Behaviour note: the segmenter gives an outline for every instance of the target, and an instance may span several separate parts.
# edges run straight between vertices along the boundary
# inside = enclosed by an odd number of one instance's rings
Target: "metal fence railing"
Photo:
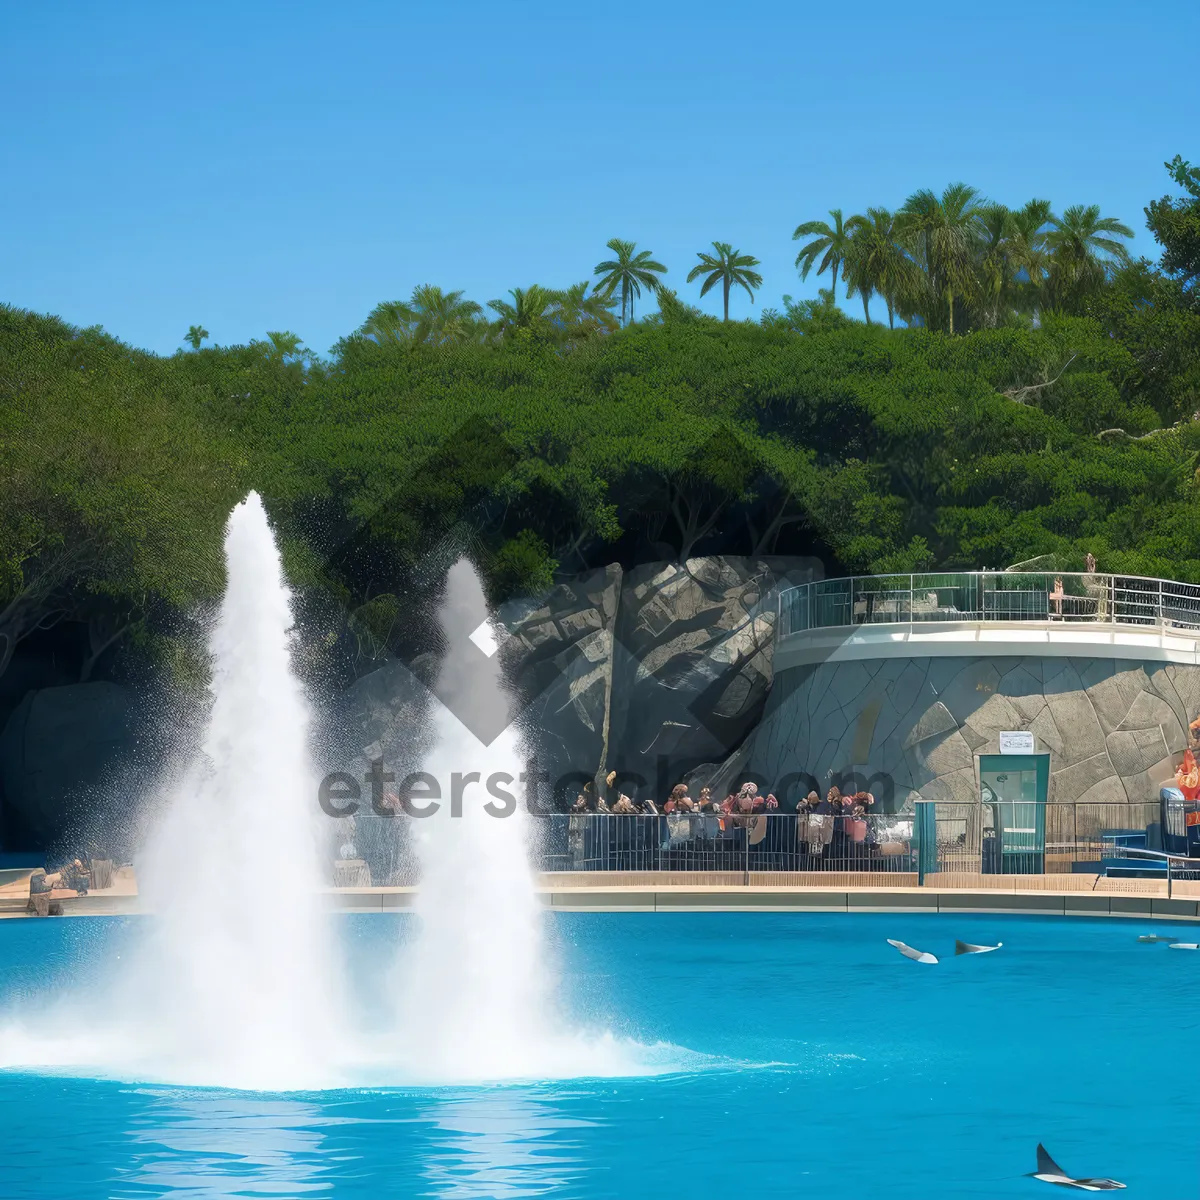
[[[987,572],[983,571],[849,577],[821,580],[787,589],[780,594],[777,630],[780,637],[816,630],[871,624],[938,622],[1084,622],[1178,629],[1200,637],[1200,585],[1140,577],[1090,573]]]
[[[676,871],[699,872],[915,871],[912,815],[859,817],[771,812],[747,814],[686,813],[665,815],[555,814],[541,820],[540,866],[543,871]]]
[[[924,823],[913,813],[865,815],[832,811],[796,812],[644,814],[552,814],[538,819],[537,867],[544,872],[684,872],[742,876],[829,873],[913,876],[903,882],[978,883],[1000,876],[1077,877],[1072,886],[1093,887],[1097,878],[1167,879],[1159,803],[991,803],[927,802]],[[1174,880],[1200,879],[1200,861],[1176,857],[1169,873]]]

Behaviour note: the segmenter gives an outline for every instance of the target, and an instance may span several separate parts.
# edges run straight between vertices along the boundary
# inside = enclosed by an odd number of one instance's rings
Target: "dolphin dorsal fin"
[[[956,939],[955,946],[955,952],[956,956],[971,952],[968,944],[960,940]]]
[[[1049,1174],[1067,1177],[1066,1172],[1056,1163],[1045,1149],[1043,1145],[1039,1143],[1037,1147],[1037,1170],[1039,1174]]]

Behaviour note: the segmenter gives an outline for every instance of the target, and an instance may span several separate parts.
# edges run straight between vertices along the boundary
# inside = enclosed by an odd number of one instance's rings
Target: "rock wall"
[[[559,585],[534,607],[509,604],[497,615],[512,634],[501,650],[506,675],[518,697],[522,726],[542,768],[555,780],[575,771],[590,778],[598,773],[606,757],[612,734],[613,664],[616,619],[622,605],[624,576],[620,566],[614,564]]]
[[[778,594],[782,589],[822,577],[821,564],[816,559],[705,557],[678,564],[651,564],[627,573],[621,592],[613,666],[612,734],[606,764],[658,799],[696,765],[728,754],[744,740],[762,717],[773,680],[773,653]]]
[[[524,722],[541,767],[555,780],[577,775],[556,799],[570,799],[583,781],[617,769],[626,791],[656,797],[697,763],[730,753],[760,720],[771,685],[777,593],[783,588],[822,576],[816,559],[705,557],[678,564],[649,564],[624,572],[616,564],[555,588],[533,611],[500,613],[513,634],[502,649],[507,675],[524,699]]]
[[[747,772],[775,787],[788,773],[804,772],[826,788],[839,772],[875,778],[874,793],[891,790],[896,808],[915,797],[973,802],[978,799],[975,755],[998,753],[998,733],[1009,729],[1033,731],[1040,751],[1051,753],[1049,802],[1118,802],[1155,800],[1160,786],[1170,780],[1187,742],[1187,726],[1200,712],[1200,668],[1120,660],[997,656],[896,659],[821,664],[791,669],[780,675],[763,719],[741,757],[709,772],[716,779]]]

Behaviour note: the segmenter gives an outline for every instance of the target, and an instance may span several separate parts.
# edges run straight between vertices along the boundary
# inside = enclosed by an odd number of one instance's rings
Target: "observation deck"
[[[789,588],[780,594],[776,627],[775,670],[829,661],[960,656],[1056,656],[1200,665],[1200,585],[1143,577],[1093,573],[980,571],[847,577],[822,580]]]

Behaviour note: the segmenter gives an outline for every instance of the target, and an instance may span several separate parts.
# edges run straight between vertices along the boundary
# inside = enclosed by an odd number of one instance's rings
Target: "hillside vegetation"
[[[1200,173],[1177,160],[1170,168],[1183,194],[1156,200],[1146,215],[1164,250],[1160,265],[1066,245],[1066,220],[1022,233],[1013,213],[985,240],[984,211],[967,231],[968,254],[953,258],[935,220],[880,247],[881,220],[863,218],[846,236],[870,237],[884,273],[869,277],[862,240],[838,259],[842,286],[883,294],[908,328],[850,320],[826,291],[822,299],[766,312],[759,324],[704,317],[661,286],[661,267],[618,240],[597,289],[519,289],[490,311],[433,287],[376,310],[324,360],[308,353],[295,335],[277,332],[247,346],[204,347],[205,330],[188,331],[194,349],[165,358],[135,350],[103,332],[10,308],[0,309],[0,671],[22,643],[59,624],[73,627],[82,678],[124,649],[169,654],[175,619],[220,589],[220,532],[231,505],[251,487],[262,492],[284,539],[288,569],[299,587],[332,597],[341,629],[368,657],[396,635],[405,594],[439,545],[470,546],[497,596],[545,587],[557,576],[605,563],[708,553],[819,553],[830,573],[1003,566],[1049,554],[1066,570],[1094,554],[1102,570],[1200,580],[1200,254]],[[703,287],[757,287],[747,256],[717,242],[696,271]],[[635,320],[634,299],[655,291],[659,311]]]

